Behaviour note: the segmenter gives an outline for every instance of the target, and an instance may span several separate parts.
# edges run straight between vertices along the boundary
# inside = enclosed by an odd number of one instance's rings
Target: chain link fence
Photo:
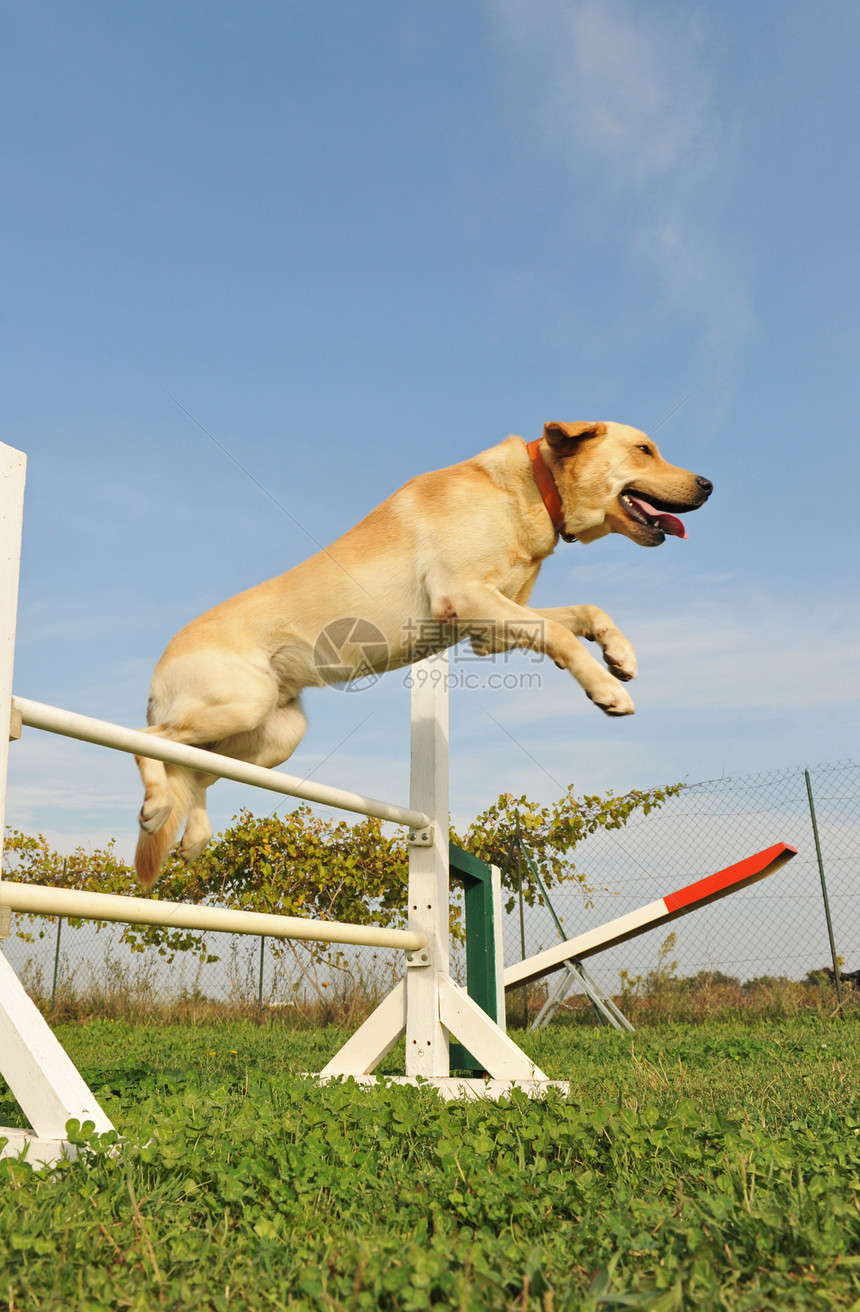
[[[797,856],[767,879],[588,959],[588,970],[606,994],[618,994],[621,975],[645,977],[667,961],[662,948],[672,933],[670,956],[677,978],[721,974],[742,983],[764,978],[803,980],[810,972],[833,969],[827,909],[829,905],[833,947],[848,973],[860,967],[860,766],[850,762],[749,776],[730,776],[691,785],[647,817],[637,811],[621,830],[597,831],[576,849],[575,862],[592,893],[572,884],[550,895],[566,937],[574,937],[782,841],[797,848]],[[505,960],[516,961],[555,944],[560,938],[546,906],[525,909],[523,937],[518,913],[507,918]]]
[[[205,957],[190,950],[169,955],[152,946],[136,950],[123,940],[123,926],[49,917],[18,918],[27,938],[19,937],[14,914],[11,937],[5,941],[5,953],[33,999],[46,1008],[68,1014],[88,1013],[121,1017],[145,1016],[160,1008],[179,1006],[191,1016],[206,1012],[206,1004],[217,1004],[234,1011],[290,1013],[313,1022],[332,1020],[348,1023],[357,1015],[363,1015],[398,982],[402,965],[402,954],[382,949],[339,947],[224,933],[205,933]]]
[[[588,970],[607,994],[618,994],[622,977],[648,976],[667,955],[661,949],[672,931],[671,959],[678,978],[717,973],[743,982],[767,977],[799,980],[832,965],[824,889],[829,903],[834,948],[849,973],[860,968],[860,766],[849,762],[749,776],[730,776],[691,785],[651,814],[634,813],[623,829],[597,832],[582,842],[573,856],[590,892],[574,882],[550,893],[567,938],[589,930],[781,841],[797,847],[798,855],[784,868],[762,882],[589,959]],[[104,1015],[130,994],[153,1003],[211,1000],[239,1006],[347,1018],[383,996],[401,970],[400,954],[369,949],[346,950],[328,958],[308,946],[228,935],[207,935],[209,961],[202,962],[187,952],[168,962],[153,949],[134,953],[121,941],[122,927],[71,923],[47,917],[30,922],[16,917],[4,950],[33,996],[45,1004],[90,998]],[[512,962],[556,944],[559,937],[548,908],[540,904],[505,917],[505,961]],[[455,954],[453,973],[463,978],[462,954]],[[17,927],[33,933],[29,943],[16,936]],[[813,827],[813,805],[819,837],[820,860]]]

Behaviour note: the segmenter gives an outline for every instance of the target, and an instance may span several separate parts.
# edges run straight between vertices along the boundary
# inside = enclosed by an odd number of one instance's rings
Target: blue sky
[[[593,602],[610,611],[640,652],[634,719],[606,720],[563,673],[543,664],[538,689],[457,688],[452,699],[452,812],[465,819],[505,790],[550,800],[570,783],[585,793],[857,757],[858,724],[857,489],[858,124],[860,11],[850,3],[634,3],[630,0],[492,0],[426,5],[399,0],[66,5],[32,0],[4,5],[5,201],[0,218],[5,269],[2,299],[3,440],[29,455],[15,684],[18,694],[133,726],[143,724],[149,674],[171,634],[205,608],[292,565],[338,535],[413,474],[457,462],[513,433],[532,439],[547,419],[615,419],[654,431],[667,457],[714,480],[712,502],[689,521],[690,540],[645,552],[622,538],[558,548],[535,590],[536,605]],[[131,760],[29,731],[12,749],[7,823],[65,844],[134,843],[140,789]],[[363,693],[308,693],[309,733],[287,769],[405,802],[408,789],[408,700],[400,674]],[[216,828],[244,804],[272,810],[276,800],[221,783],[210,794]],[[522,657],[500,670],[534,671]]]

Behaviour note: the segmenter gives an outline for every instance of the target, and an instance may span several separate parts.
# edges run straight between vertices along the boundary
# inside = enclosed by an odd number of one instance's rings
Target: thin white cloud
[[[791,602],[748,589],[734,588],[702,600],[677,598],[669,615],[627,605],[621,623],[637,649],[639,676],[629,687],[636,702],[651,709],[664,708],[734,712],[749,709],[807,713],[812,708],[856,706],[860,700],[860,686],[845,673],[857,667],[860,650],[860,621],[855,610],[837,606],[829,599],[798,598]],[[567,678],[546,661],[542,667],[542,687],[538,693],[512,690],[505,705],[504,722],[545,720],[593,710]]]
[[[752,326],[753,317],[735,234],[721,231],[720,216],[729,190],[733,165],[732,133],[720,104],[715,43],[698,10],[637,5],[628,0],[547,0],[540,4],[510,0],[487,0],[487,9],[521,101],[523,115],[537,141],[582,183],[583,198],[600,214],[603,233],[618,236],[626,259],[637,271],[658,279],[663,305],[696,317],[703,328],[707,347],[725,357]]]
[[[504,40],[535,76],[532,85],[545,135],[563,149],[573,144],[597,160],[606,180],[619,190],[641,189],[654,181],[663,181],[680,168],[701,167],[702,147],[711,144],[714,133],[709,112],[715,78],[706,63],[704,33],[697,15],[692,11],[669,14],[631,4],[626,0],[557,0],[537,5],[514,0],[491,0],[490,11]]]
[[[825,602],[787,607],[770,598],[752,595],[714,606],[697,603],[686,616],[675,616],[668,624],[652,621],[642,626],[639,643],[654,671],[648,696],[652,705],[670,705],[682,684],[686,703],[692,707],[769,710],[809,713],[812,709],[856,706],[860,698],[860,688],[845,673],[856,668],[860,657],[860,628],[856,616]]]

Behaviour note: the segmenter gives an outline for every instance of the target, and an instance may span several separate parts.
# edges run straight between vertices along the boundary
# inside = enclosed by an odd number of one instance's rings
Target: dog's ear
[[[554,421],[545,424],[543,436],[556,454],[562,457],[571,455],[584,440],[605,435],[607,425],[602,422],[581,422],[568,424]]]

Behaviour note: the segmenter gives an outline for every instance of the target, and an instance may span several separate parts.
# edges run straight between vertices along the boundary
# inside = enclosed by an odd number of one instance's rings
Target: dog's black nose
[[[713,489],[713,483],[709,480],[700,476],[696,476],[696,482],[699,487],[706,496],[709,496]]]

